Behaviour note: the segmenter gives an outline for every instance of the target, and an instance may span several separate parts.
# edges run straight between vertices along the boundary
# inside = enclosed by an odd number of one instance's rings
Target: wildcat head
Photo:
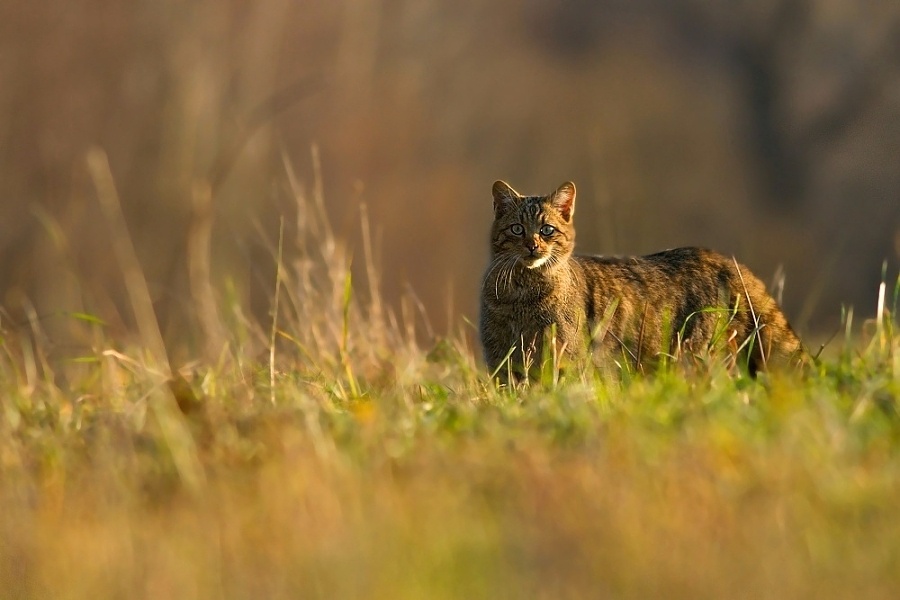
[[[504,181],[496,181],[493,186],[493,202],[495,217],[492,229],[491,245],[494,258],[504,257],[529,269],[549,269],[559,264],[571,255],[574,247],[575,230],[572,221],[576,191],[573,183],[565,182],[554,192],[547,196],[522,196]]]

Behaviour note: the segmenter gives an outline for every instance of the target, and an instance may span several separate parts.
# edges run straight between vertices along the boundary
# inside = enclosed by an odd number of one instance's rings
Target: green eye
[[[540,229],[540,234],[545,237],[551,236],[556,230],[553,226],[544,224]]]
[[[517,224],[513,224],[510,228],[510,231],[515,235],[521,235],[524,233],[524,229],[523,225],[516,223]]]

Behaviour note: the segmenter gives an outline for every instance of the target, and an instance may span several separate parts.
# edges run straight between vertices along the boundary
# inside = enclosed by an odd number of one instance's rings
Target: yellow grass
[[[587,377],[512,390],[495,388],[475,359],[470,325],[449,338],[422,341],[423,317],[413,298],[395,315],[378,297],[377,267],[369,255],[359,262],[369,267],[352,278],[348,252],[330,232],[320,198],[306,198],[296,186],[298,224],[293,238],[272,243],[279,279],[272,282],[272,320],[255,324],[223,288],[216,291],[217,323],[205,325],[197,361],[170,366],[149,321],[136,339],[115,338],[90,314],[71,317],[90,332],[95,346],[61,365],[49,359],[40,332],[4,332],[0,362],[0,598],[47,598],[893,598],[900,587],[900,339],[883,293],[883,318],[808,373],[749,379],[712,355],[689,372],[673,368],[654,376],[611,381]],[[137,312],[145,307],[139,268],[128,256],[127,230],[114,232]],[[115,229],[115,205],[102,160],[95,154],[91,166]],[[194,242],[196,273],[205,273],[202,239]],[[198,310],[210,302],[210,290],[199,281]]]

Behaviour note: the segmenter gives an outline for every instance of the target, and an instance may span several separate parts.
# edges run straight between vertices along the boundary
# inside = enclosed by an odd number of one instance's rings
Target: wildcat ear
[[[576,191],[574,183],[567,181],[560,186],[550,197],[551,205],[559,211],[566,222],[570,221],[574,213],[574,204],[576,195]]]
[[[521,196],[508,184],[501,180],[497,180],[493,185],[492,191],[494,211],[496,216],[500,216],[503,212],[514,204]]]

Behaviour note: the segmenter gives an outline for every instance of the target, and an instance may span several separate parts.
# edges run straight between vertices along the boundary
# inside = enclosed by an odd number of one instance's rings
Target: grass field
[[[377,268],[370,259],[354,283],[345,253],[330,233],[320,201],[300,202],[296,239],[272,242],[273,262],[282,266],[272,288],[272,322],[257,325],[227,291],[197,297],[215,353],[185,365],[170,365],[140,299],[141,286],[122,231],[116,248],[141,327],[137,340],[115,340],[95,316],[71,315],[93,338],[93,347],[61,363],[51,359],[37,321],[30,332],[5,330],[0,361],[0,598],[896,598],[900,584],[900,341],[892,311],[830,344],[828,357],[807,373],[747,378],[713,357],[687,368],[609,382],[587,377],[513,390],[495,388],[476,361],[470,326],[460,320],[457,334],[423,344],[423,312],[412,298],[394,315],[379,299]],[[115,215],[114,192],[98,187],[109,215]],[[896,291],[887,285],[885,305],[896,308]],[[201,242],[192,261],[204,264]]]

